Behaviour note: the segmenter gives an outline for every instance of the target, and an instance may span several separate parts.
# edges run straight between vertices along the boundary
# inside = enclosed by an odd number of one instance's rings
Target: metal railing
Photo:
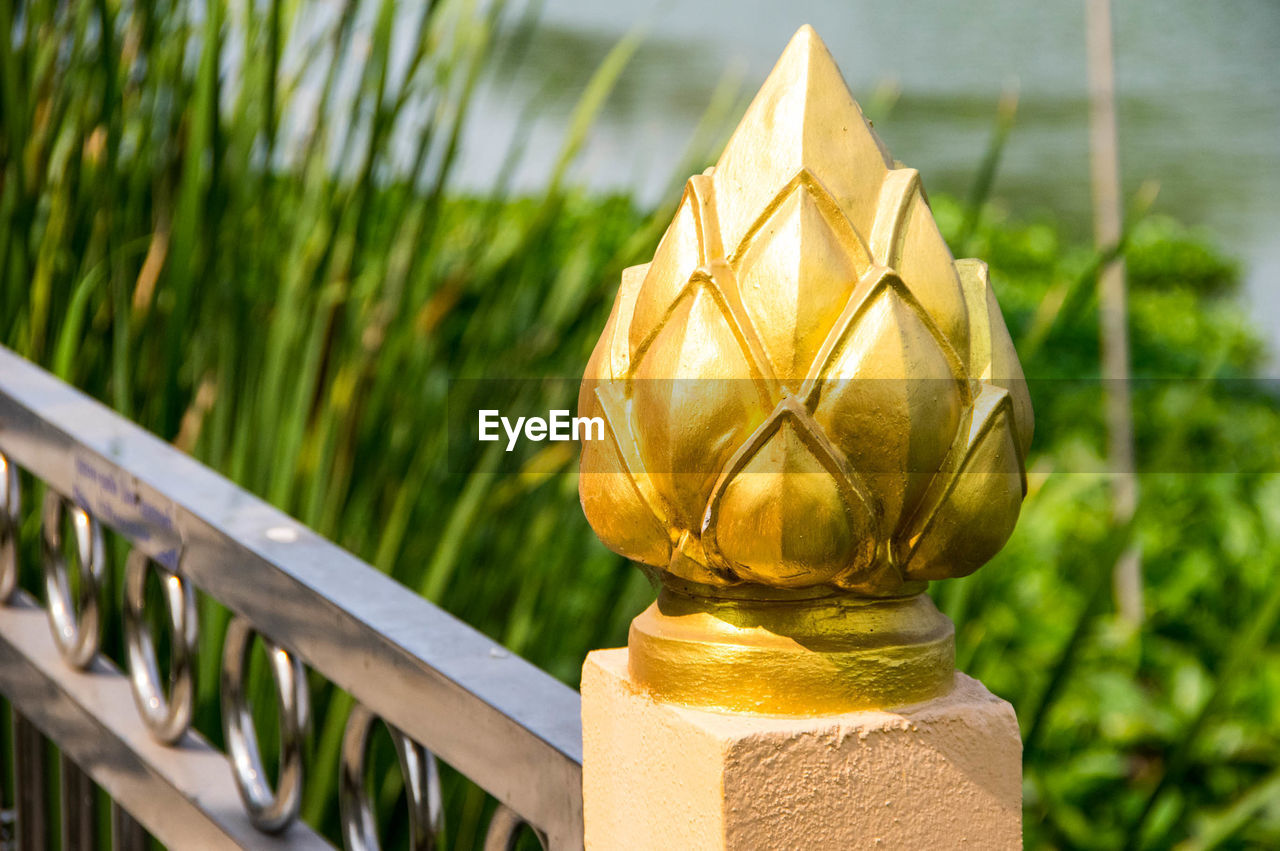
[[[93,783],[111,797],[113,839],[117,847],[145,847],[145,832],[169,847],[328,848],[323,839],[296,818],[304,776],[301,754],[309,725],[306,665],[356,700],[341,747],[342,834],[348,848],[377,848],[374,820],[364,790],[366,749],[372,724],[379,717],[390,727],[407,792],[414,848],[432,848],[441,826],[438,756],[498,800],[485,848],[509,848],[525,824],[551,849],[583,847],[579,694],[367,564],[16,354],[0,346],[0,601],[0,692],[12,705],[18,848],[43,849],[47,839],[43,738],[51,740],[61,752],[61,833],[69,848],[93,847]],[[190,728],[196,625],[195,587],[232,611],[222,659],[222,719],[229,755],[221,754]],[[276,788],[267,782],[244,697],[245,660],[254,633],[263,639],[276,688],[282,740]],[[17,586],[17,528],[22,502],[18,466],[49,486],[41,517],[47,610]],[[104,525],[130,541],[123,596],[128,671],[120,671],[98,651],[103,610]],[[159,573],[172,635],[168,670],[160,673],[144,607],[147,570]],[[74,548],[60,539],[66,526],[74,533]]]

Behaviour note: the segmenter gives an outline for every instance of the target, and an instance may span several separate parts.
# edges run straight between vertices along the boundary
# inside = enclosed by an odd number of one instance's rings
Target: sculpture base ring
[[[704,596],[667,585],[656,602],[632,622],[629,638],[629,668],[632,680],[662,701],[713,710],[783,716],[817,716],[869,709],[883,709],[926,701],[948,694],[954,682],[954,626],[924,594],[898,598],[867,598],[838,593],[800,598],[791,595],[779,600],[765,589],[757,596],[738,594],[731,598]]]

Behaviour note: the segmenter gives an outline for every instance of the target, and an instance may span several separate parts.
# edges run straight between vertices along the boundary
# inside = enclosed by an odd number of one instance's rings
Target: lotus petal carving
[[[807,26],[793,39],[713,168],[692,178],[651,263],[625,271],[611,317],[589,362],[579,398],[579,414],[605,418],[607,438],[584,443],[579,483],[582,504],[593,529],[610,548],[661,573],[716,586],[746,583],[789,589],[829,585],[871,596],[901,595],[924,581],[968,574],[1000,550],[1015,524],[1025,489],[1024,461],[1033,429],[1025,379],[981,261],[953,259],[934,221],[917,172],[895,164],[852,98],[826,48]]]

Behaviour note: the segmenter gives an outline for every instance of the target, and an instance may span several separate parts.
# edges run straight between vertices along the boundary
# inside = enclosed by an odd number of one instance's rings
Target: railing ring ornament
[[[340,783],[340,807],[344,845],[347,851],[375,851],[381,847],[377,832],[376,819],[364,784],[370,735],[377,717],[363,705],[357,703],[348,718],[342,742]],[[392,725],[388,725],[404,782],[410,822],[410,848],[414,851],[432,851],[439,846],[443,828],[443,808],[438,767],[434,755]]]
[[[546,835],[531,825],[517,813],[505,805],[499,805],[492,818],[483,845],[484,851],[514,851],[523,828],[528,828],[538,840],[543,850],[549,846]]]
[[[193,586],[173,571],[153,561],[140,549],[135,547],[130,553],[126,563],[124,604],[124,628],[131,688],[139,713],[155,739],[164,744],[173,744],[183,736],[191,723],[194,701],[194,664],[198,631],[196,600]],[[172,638],[168,679],[168,698],[161,683],[153,636],[145,617],[146,581],[149,565],[154,565],[161,582]]]
[[[43,562],[49,617],[55,642],[65,661],[74,668],[83,669],[89,664],[99,649],[101,626],[101,604],[102,584],[105,572],[105,549],[100,525],[86,510],[50,488],[46,494],[42,515],[43,537]],[[64,509],[70,511],[76,542],[79,588],[73,599],[66,557],[63,552],[62,515]]]
[[[18,563],[17,552],[21,502],[20,485],[17,468],[4,454],[0,452],[0,605],[7,603],[18,583]]]
[[[280,736],[279,768],[276,789],[270,788],[262,761],[256,734],[244,691],[249,652],[255,630],[247,620],[236,616],[228,626],[223,653],[221,691],[223,724],[227,750],[237,786],[251,820],[258,829],[268,833],[280,833],[293,822],[299,812],[304,772],[303,757],[304,745],[310,722],[309,698],[304,668],[298,657],[261,635],[279,700]]]

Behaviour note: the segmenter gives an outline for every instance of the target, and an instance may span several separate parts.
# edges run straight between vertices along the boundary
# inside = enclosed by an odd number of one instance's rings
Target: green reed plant
[[[0,338],[419,590],[522,650],[557,632],[579,654],[604,639],[609,611],[562,611],[548,622],[533,615],[578,569],[573,553],[588,544],[581,529],[555,557],[482,577],[462,568],[477,528],[492,522],[494,478],[471,458],[450,469],[445,451],[446,378],[507,362],[530,374],[572,374],[605,305],[600,287],[651,242],[655,226],[627,201],[589,202],[566,185],[567,170],[638,40],[628,37],[611,52],[584,91],[548,192],[515,205],[506,202],[508,167],[488,198],[455,198],[448,191],[476,88],[509,15],[503,3],[435,2],[412,10],[386,0],[347,3],[307,41],[307,4],[90,0],[5,4],[0,17],[0,56],[4,140],[0,149]],[[317,733],[305,812],[317,825],[334,829],[337,752],[349,699],[316,681]],[[218,742],[217,670],[226,610],[203,599],[198,728]],[[569,465],[564,455],[540,478],[503,492],[506,522],[550,542],[559,515],[528,498]],[[259,675],[250,689],[260,706],[269,705],[270,681]],[[595,571],[628,575],[597,552]],[[392,60],[408,27],[408,58]],[[477,830],[465,822],[450,825],[460,836]]]

